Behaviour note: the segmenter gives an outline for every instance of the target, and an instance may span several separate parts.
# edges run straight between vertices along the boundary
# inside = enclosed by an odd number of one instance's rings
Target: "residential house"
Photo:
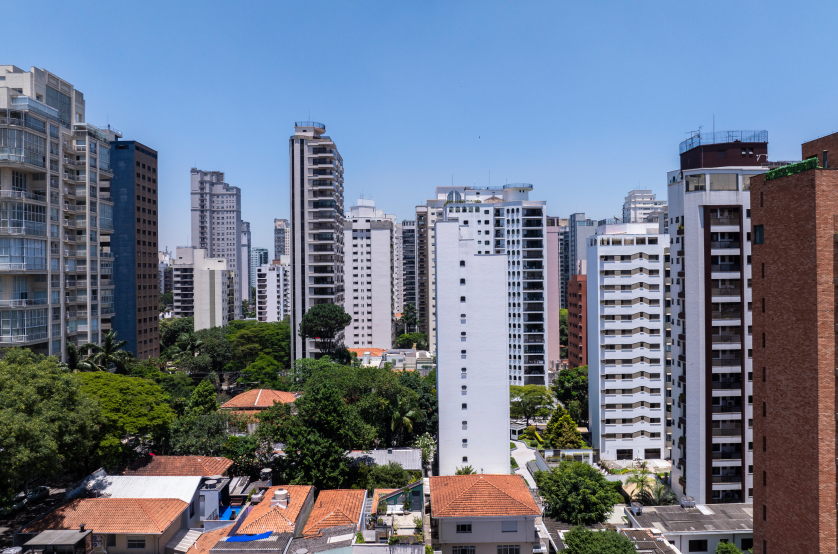
[[[474,474],[434,477],[429,477],[432,538],[433,549],[444,554],[531,554],[545,551],[538,536],[535,522],[541,513],[523,478],[519,475]]]
[[[321,534],[328,527],[348,526],[355,526],[353,533],[359,530],[361,526],[362,511],[367,497],[366,490],[360,489],[338,489],[320,491],[304,529],[303,535],[310,536]]]
[[[247,434],[253,434],[258,426],[258,415],[261,411],[272,407],[275,403],[286,404],[293,404],[300,393],[277,391],[266,389],[252,389],[243,393],[237,395],[219,407],[223,410],[228,411],[232,414],[243,416],[249,416],[247,419]]]
[[[207,518],[211,513],[203,514],[199,491],[202,481],[202,477],[192,476],[120,476],[103,475],[94,478],[87,483],[86,487],[89,496],[100,498],[129,499],[179,499],[189,505],[189,509],[186,515],[188,528],[194,528],[201,527],[201,521]]]
[[[423,491],[423,482],[421,479],[404,487],[396,489],[375,489],[373,493],[373,510],[377,511],[379,505],[383,502],[386,506],[386,513],[402,512],[407,498],[409,501],[410,511],[422,511]]]
[[[108,554],[161,554],[167,544],[179,530],[188,528],[190,504],[180,499],[172,498],[83,498],[73,500],[59,507],[27,526],[15,535],[15,545],[23,545],[45,531],[76,530],[91,530],[91,542],[104,546]]]
[[[146,456],[130,465],[123,473],[123,475],[151,476],[187,476],[210,477],[226,475],[229,468],[234,462],[230,459],[222,457],[192,456]]]

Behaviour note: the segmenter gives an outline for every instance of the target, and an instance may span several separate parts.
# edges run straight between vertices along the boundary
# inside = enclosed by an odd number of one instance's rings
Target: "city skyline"
[[[29,25],[16,25],[7,30],[7,61],[27,70],[34,64],[81,84],[91,106],[88,121],[101,127],[113,126],[159,148],[161,189],[160,246],[170,250],[189,243],[190,234],[184,211],[188,201],[188,170],[193,166],[223,172],[242,189],[244,219],[253,222],[253,245],[270,248],[273,218],[288,218],[287,159],[281,148],[295,120],[320,120],[340,143],[347,159],[346,196],[351,203],[363,193],[399,219],[412,219],[413,207],[438,186],[531,182],[542,191],[551,216],[582,212],[597,218],[619,215],[620,197],[633,188],[650,189],[662,197],[666,192],[663,173],[678,166],[676,145],[692,130],[733,129],[768,129],[773,160],[799,158],[798,144],[829,132],[818,120],[836,115],[828,96],[834,77],[817,69],[817,51],[827,55],[836,48],[825,35],[806,32],[807,17],[747,4],[728,6],[723,19],[713,12],[666,5],[640,10],[614,3],[607,7],[530,6],[474,5],[389,6],[387,10],[373,10],[371,6],[331,6],[327,11],[303,6],[265,6],[254,18],[218,4],[214,9],[197,10],[191,2],[141,10],[122,5],[48,6],[41,21],[45,29],[57,29],[70,18],[80,17],[102,32],[75,37],[75,49],[59,48],[51,39],[28,44]],[[312,75],[304,60],[292,60],[284,53],[296,22],[315,17],[328,40],[314,41],[312,54],[327,59],[337,46],[341,58],[321,87],[287,86]],[[680,77],[684,48],[659,48],[662,33],[686,24],[702,29],[702,43],[709,52],[689,68],[689,81]],[[227,133],[265,139],[242,142],[222,140],[215,113],[232,94],[255,95],[259,102],[237,104],[235,115],[222,116]],[[794,67],[808,79],[786,80],[768,91],[759,85],[763,71],[749,67]],[[253,127],[267,101],[282,133],[279,142]],[[509,140],[522,134],[537,134],[549,155],[532,161],[523,141]],[[398,127],[400,144],[368,146],[393,127]],[[95,56],[77,56],[73,50],[93,51],[102,42],[116,45]],[[207,29],[224,29],[221,38],[210,43],[198,40]],[[613,201],[604,205],[587,193],[592,185]],[[703,82],[706,94],[692,97],[693,82]],[[739,56],[730,54],[731,36],[743,47]],[[824,3],[820,12],[827,19],[838,7]],[[226,67],[214,85],[203,77],[220,73],[220,62]],[[818,116],[801,111],[810,105],[819,105]],[[142,49],[127,48],[131,42],[145,43]],[[748,99],[744,104],[729,99],[738,96]],[[138,69],[156,76],[143,79]]]

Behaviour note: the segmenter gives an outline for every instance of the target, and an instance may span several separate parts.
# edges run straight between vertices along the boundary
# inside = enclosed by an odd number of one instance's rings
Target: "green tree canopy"
[[[455,475],[468,475],[475,474],[476,472],[472,466],[468,465],[461,467],[456,467],[455,470]]]
[[[250,388],[267,388],[275,390],[287,391],[291,388],[288,378],[281,376],[284,371],[284,367],[281,363],[271,356],[265,353],[260,353],[254,362],[249,365],[243,370],[238,382],[244,384]]]
[[[631,540],[616,531],[606,530],[597,530],[593,531],[584,527],[575,527],[565,534],[566,553],[571,554],[635,554],[636,550]]]
[[[374,489],[394,489],[403,487],[410,483],[410,474],[400,464],[392,461],[385,465],[375,465],[370,468],[367,477],[367,488],[371,494]]]
[[[222,372],[227,364],[233,360],[235,353],[235,349],[227,336],[224,328],[218,327],[200,330],[195,333],[195,337],[200,343],[199,351],[202,356],[207,356],[210,361],[210,371],[218,373]]]
[[[103,372],[79,374],[82,391],[97,400],[101,410],[102,424],[100,431],[100,442],[96,454],[104,465],[114,465],[130,461],[131,452],[129,444],[123,443],[123,439],[134,437],[144,442],[153,441],[158,442],[166,437],[169,425],[175,420],[175,414],[169,403],[168,395],[154,382],[140,378]]]
[[[554,448],[567,449],[585,448],[587,446],[578,430],[577,425],[571,418],[565,410],[559,408],[553,412],[544,432],[544,438],[549,441]]]
[[[187,405],[190,396],[195,387],[192,379],[182,371],[162,371],[161,367],[165,368],[165,362],[159,358],[149,358],[134,364],[130,367],[130,375],[150,380],[158,384],[169,395],[169,404],[178,415],[182,415]]]
[[[742,551],[738,548],[732,543],[723,543],[721,542],[716,545],[715,554],[742,554]]]
[[[352,317],[344,311],[343,307],[336,304],[315,304],[303,316],[299,325],[299,336],[304,339],[315,339],[321,351],[325,353],[333,353],[337,348],[335,341],[336,335],[351,323]]]
[[[413,332],[400,335],[396,340],[396,348],[408,349],[427,350],[428,348],[428,339],[426,334],[418,332]]]
[[[100,411],[95,401],[83,392],[79,378],[60,366],[55,358],[38,356],[26,349],[13,348],[6,351],[0,362],[0,495],[4,495],[18,486],[26,485],[38,476],[49,476],[60,471],[89,468],[89,453],[96,440],[96,427],[100,420]]]
[[[535,478],[541,494],[548,503],[547,515],[561,521],[576,525],[588,525],[604,522],[612,511],[614,505],[622,501],[622,497],[615,490],[614,485],[610,484],[601,473],[591,466],[583,462],[575,462],[565,461],[551,471],[541,471],[536,473]]]
[[[185,318],[173,318],[160,320],[159,327],[160,340],[162,347],[167,348],[176,343],[181,334],[194,332],[194,320],[190,317]]]
[[[552,396],[547,388],[539,385],[528,385],[520,386],[512,385],[509,387],[510,399],[510,416],[518,418],[525,418],[528,426],[531,418],[538,417],[543,417],[549,414],[554,401]]]
[[[288,370],[290,363],[290,343],[291,337],[290,324],[286,321],[272,323],[256,322],[236,322],[238,325],[228,327],[228,338],[236,350],[234,361],[238,367],[244,368],[254,363],[262,356],[268,356],[280,365],[280,370]]]
[[[169,441],[171,453],[177,455],[192,455],[219,456],[227,440],[229,415],[221,411],[203,415],[189,415],[177,419],[171,426],[169,437]]]
[[[209,380],[203,379],[194,390],[189,398],[188,411],[190,415],[206,415],[215,412],[219,409],[219,404],[215,388]]]
[[[588,366],[581,366],[574,368],[562,369],[552,384],[551,388],[556,398],[568,411],[576,421],[582,423],[587,421],[588,417]],[[570,404],[574,402],[578,403],[573,406]]]

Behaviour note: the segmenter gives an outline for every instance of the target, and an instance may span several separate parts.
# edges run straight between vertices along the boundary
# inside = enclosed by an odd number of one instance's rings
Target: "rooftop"
[[[694,508],[684,508],[679,505],[671,506],[644,506],[640,515],[632,514],[630,509],[625,509],[626,515],[635,523],[637,527],[657,529],[664,533],[681,533],[702,531],[721,532],[748,532],[753,530],[753,504],[726,504],[698,505]]]
[[[82,540],[88,535],[93,532],[87,528],[85,531],[73,530],[49,530],[41,533],[24,544],[23,546],[70,546],[75,545],[78,541]]]
[[[87,483],[86,488],[100,498],[132,498],[136,499],[147,498],[172,498],[179,499],[187,503],[192,502],[196,491],[201,484],[202,476],[115,476],[105,475],[100,477],[95,477]]]
[[[319,493],[302,534],[308,536],[320,534],[326,528],[352,525],[354,530],[360,519],[363,506],[366,495],[366,491],[362,489],[338,489],[334,490],[324,490]]]
[[[221,406],[222,409],[263,409],[272,407],[276,403],[292,403],[296,400],[297,394],[292,392],[277,391],[269,389],[252,389],[236,396]]]
[[[259,534],[267,532],[287,532],[294,533],[298,520],[307,498],[313,494],[314,486],[305,486],[285,485],[271,487],[266,492],[263,500],[252,509],[237,531],[237,534]],[[280,490],[286,490],[289,494],[287,507],[277,505],[271,506],[274,493]]]
[[[132,533],[139,534],[161,534],[179,518],[189,504],[179,499],[82,498],[74,500],[54,510],[41,519],[36,521],[21,531],[23,533],[39,533],[46,530],[79,529],[82,524],[97,533],[120,534]]]
[[[210,477],[218,475],[224,475],[229,467],[233,464],[232,460],[221,457],[191,456],[148,456],[135,462],[124,471],[123,475],[164,476],[189,476]]]
[[[307,554],[314,554],[339,548],[349,547],[354,539],[356,530],[354,525],[347,525],[343,526],[333,527],[324,530],[320,535],[308,537],[299,537],[292,540],[287,552],[292,553],[303,552]],[[386,549],[389,553],[390,548]]]
[[[680,551],[656,530],[652,529],[624,528],[614,528],[614,526],[588,528],[601,532],[607,530],[615,531],[627,537],[633,544],[635,549],[638,553],[649,554],[680,554]],[[557,541],[565,548],[564,535],[571,529],[563,529],[557,531],[554,537],[549,537],[555,545]]]
[[[400,464],[404,469],[411,470],[422,470],[421,449],[415,448],[403,448],[401,449],[380,449],[365,451],[350,451],[347,455],[353,459],[377,465],[386,465],[391,461]]]
[[[738,142],[753,143],[768,143],[768,134],[766,129],[759,131],[724,131],[705,133],[698,132],[679,144],[679,153],[683,153],[696,147],[702,145],[718,144]]]
[[[492,475],[477,474],[469,475],[429,477],[432,517],[483,517],[517,515],[530,515],[537,516],[541,514],[523,478],[519,475]]]

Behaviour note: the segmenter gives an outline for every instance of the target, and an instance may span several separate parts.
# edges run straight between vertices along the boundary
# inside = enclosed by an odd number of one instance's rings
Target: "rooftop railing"
[[[679,143],[679,153],[683,153],[696,147],[702,145],[718,144],[738,142],[747,142],[751,143],[762,142],[768,143],[768,134],[766,129],[759,131],[723,131],[707,133],[698,133]]]

